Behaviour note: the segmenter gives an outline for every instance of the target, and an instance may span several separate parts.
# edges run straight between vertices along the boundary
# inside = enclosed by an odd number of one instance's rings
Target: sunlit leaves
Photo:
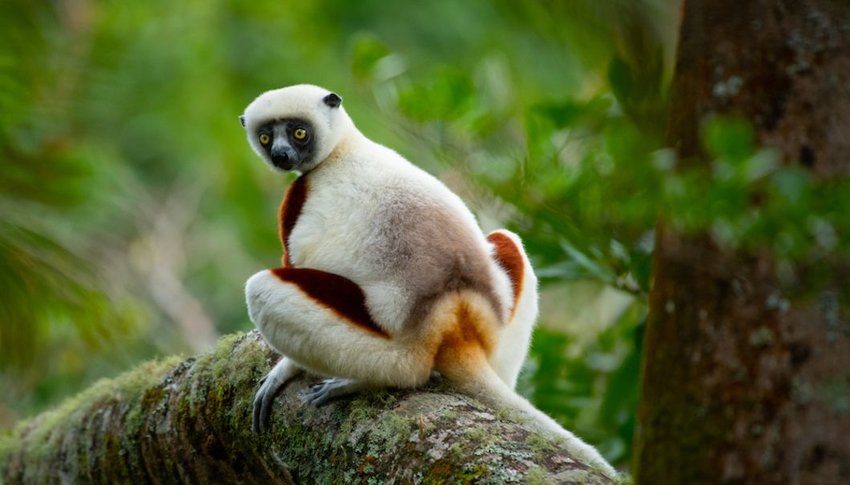
[[[797,260],[814,257],[833,251],[848,252],[850,248],[842,237],[850,228],[850,220],[844,216],[850,203],[850,181],[839,178],[820,181],[790,161],[783,162],[775,149],[757,147],[752,126],[744,119],[714,117],[703,124],[702,138],[705,149],[711,161],[707,169],[704,165],[687,163],[675,170],[666,170],[660,179],[663,196],[658,202],[665,219],[680,231],[691,232],[709,231],[718,242],[732,248],[749,250],[770,251],[778,261]]]
[[[531,111],[552,123],[553,127],[558,128],[573,127],[579,125],[598,125],[604,122],[613,104],[611,97],[599,96],[586,101],[581,101],[573,99],[543,101],[531,107]]]
[[[664,80],[663,52],[661,45],[653,46],[644,46],[645,51],[632,53],[635,57],[629,61],[618,55],[612,58],[608,71],[608,78],[612,91],[629,117],[641,126],[659,125],[664,122],[665,106],[664,99],[667,93],[663,90]]]
[[[389,49],[375,37],[370,35],[360,35],[355,40],[352,48],[351,61],[352,73],[357,77],[365,80],[371,77],[376,70],[379,62],[383,59],[390,55]]]
[[[57,325],[65,327],[65,335],[81,338],[89,348],[99,348],[133,328],[135,315],[128,313],[116,314],[118,303],[107,293],[86,261],[46,235],[25,226],[26,222],[17,217],[17,223],[9,220],[8,213],[5,221],[0,222],[0,317],[3,323],[0,327],[0,370],[14,370],[20,372],[24,366],[32,365],[35,358],[44,358],[35,350],[48,343]]]
[[[398,102],[399,108],[403,114],[417,121],[422,122],[441,120],[451,121],[465,115],[471,110],[474,100],[474,87],[468,73],[456,68],[447,68],[435,74],[429,82],[412,84],[400,92]]]
[[[725,160],[734,165],[740,164],[753,154],[755,150],[755,133],[751,124],[744,119],[733,117],[713,117],[706,120],[702,126],[702,142],[710,155],[717,159]]]

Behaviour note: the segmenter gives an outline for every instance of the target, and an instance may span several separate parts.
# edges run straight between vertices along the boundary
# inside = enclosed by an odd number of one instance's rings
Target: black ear
[[[330,93],[323,98],[323,102],[328,106],[332,108],[338,108],[342,102],[342,98],[338,95],[334,93]]]
[[[240,124],[241,122],[242,127],[245,127],[245,117],[244,115],[240,115],[239,118]]]

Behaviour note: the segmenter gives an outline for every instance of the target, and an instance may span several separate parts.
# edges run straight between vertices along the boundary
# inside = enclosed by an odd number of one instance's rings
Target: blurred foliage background
[[[522,235],[542,279],[542,317],[519,389],[540,407],[593,444],[618,465],[628,461],[634,423],[642,323],[646,315],[654,223],[664,202],[685,200],[689,191],[660,190],[673,158],[661,145],[678,4],[659,0],[570,1],[436,0],[430,2],[221,0],[121,2],[102,0],[5,0],[0,6],[0,350],[0,429],[46,408],[104,376],[113,376],[157,355],[203,351],[221,334],[252,329],[244,308],[242,284],[254,271],[277,264],[280,254],[275,222],[278,203],[289,178],[275,175],[250,152],[236,116],[261,91],[305,81],[336,90],[362,131],[435,174],[466,199],[487,230],[507,226]],[[746,144],[746,127],[719,123],[718,151],[750,160],[756,150]],[[742,132],[744,148],[724,142]]]

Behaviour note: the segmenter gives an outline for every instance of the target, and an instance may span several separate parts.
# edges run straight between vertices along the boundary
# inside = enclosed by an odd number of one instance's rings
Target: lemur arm
[[[363,291],[359,286],[344,277],[317,270],[297,268],[279,268],[259,272],[250,278],[245,286],[250,317],[270,345],[291,360],[295,366],[323,375],[352,379],[378,386],[412,387],[425,382],[430,377],[431,363],[422,351],[395,340],[371,319],[366,309]],[[281,362],[269,374],[258,392],[254,402],[255,429],[264,429],[268,420],[270,405],[274,396],[287,382],[291,372],[290,364]]]
[[[288,268],[293,266],[291,259],[288,239],[303,209],[304,204],[306,200],[308,188],[307,183],[307,177],[302,175],[289,186],[279,208],[279,223],[278,230],[283,252],[281,260],[283,267]]]

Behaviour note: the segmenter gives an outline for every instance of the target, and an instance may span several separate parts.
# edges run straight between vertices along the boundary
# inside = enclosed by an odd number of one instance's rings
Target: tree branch
[[[103,380],[55,409],[22,423],[0,441],[0,481],[7,483],[59,481],[104,483],[123,482],[261,483],[394,481],[400,483],[436,482],[611,483],[602,473],[573,459],[560,441],[528,431],[523,425],[464,396],[450,392],[443,384],[434,381],[423,389],[379,391],[339,400],[317,409],[302,403],[299,396],[316,378],[299,378],[278,398],[272,420],[273,431],[260,437],[251,433],[252,398],[258,380],[278,358],[255,332],[222,338],[214,351],[181,362],[176,358],[145,364],[113,380]]]

